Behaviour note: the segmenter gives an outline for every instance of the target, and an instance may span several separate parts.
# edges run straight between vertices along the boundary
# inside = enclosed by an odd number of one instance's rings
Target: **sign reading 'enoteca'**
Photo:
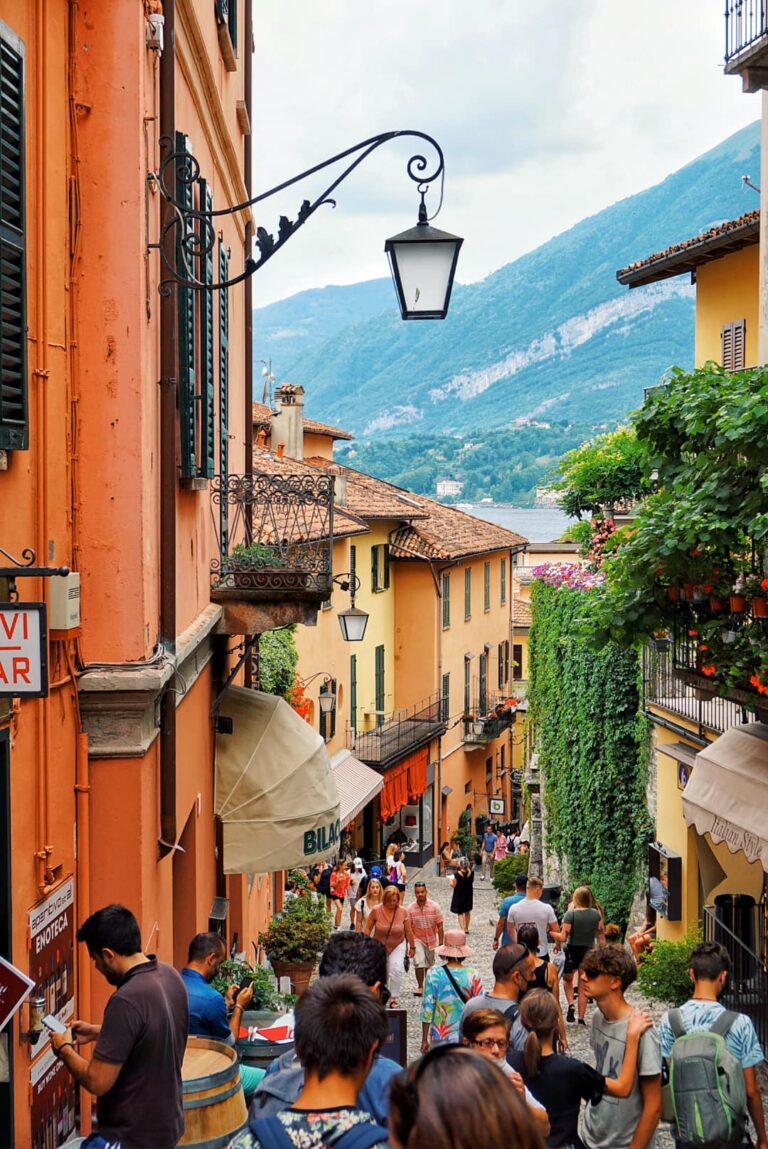
[[[44,603],[16,603],[0,603],[0,696],[44,697],[48,694],[47,657],[46,608]]]

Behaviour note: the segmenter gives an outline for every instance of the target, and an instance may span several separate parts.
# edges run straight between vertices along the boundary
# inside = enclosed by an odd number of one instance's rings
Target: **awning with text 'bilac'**
[[[215,811],[223,822],[225,873],[264,873],[312,863],[336,852],[339,836],[340,801],[322,737],[280,697],[232,685],[224,694],[218,713],[233,720],[233,733],[216,735],[216,766]]]
[[[682,796],[683,811],[686,822],[694,827],[700,835],[708,834],[714,843],[725,842],[733,853],[742,852],[750,862],[760,861],[768,873],[768,740],[768,727],[756,722],[732,727],[696,755],[695,765]]]

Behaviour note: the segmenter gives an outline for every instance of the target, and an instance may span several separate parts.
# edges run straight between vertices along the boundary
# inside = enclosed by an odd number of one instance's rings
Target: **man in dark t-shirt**
[[[124,1149],[173,1149],[184,1132],[181,1070],[188,1029],[188,996],[182,980],[173,967],[141,952],[140,928],[132,912],[115,903],[91,915],[78,931],[77,940],[85,943],[97,969],[115,989],[106,1006],[101,1026],[76,1020],[64,1034],[51,1034],[51,1047],[77,1082],[97,1097],[98,1134],[87,1138],[83,1149],[99,1149],[106,1144]],[[96,1041],[92,1059],[86,1060],[76,1050],[76,1046]]]

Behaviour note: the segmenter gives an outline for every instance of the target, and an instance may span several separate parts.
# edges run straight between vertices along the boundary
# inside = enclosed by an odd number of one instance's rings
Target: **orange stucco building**
[[[216,701],[246,637],[287,621],[313,622],[330,578],[330,559],[311,586],[288,596],[268,579],[250,590],[226,571],[233,547],[246,540],[269,493],[270,477],[252,483],[250,283],[218,291],[158,290],[171,276],[158,247],[180,268],[176,233],[164,242],[161,227],[172,217],[158,176],[172,195],[200,209],[230,207],[249,199],[251,1],[135,0],[94,7],[65,0],[0,0],[0,211],[2,343],[0,414],[0,566],[14,567],[34,551],[34,568],[68,568],[72,575],[15,578],[17,599],[47,605],[48,696],[0,693],[0,954],[30,977],[47,1010],[99,1020],[108,989],[72,936],[86,914],[112,900],[128,904],[139,920],[145,949],[180,966],[191,934],[208,927],[215,897],[227,941],[248,952],[280,889],[272,875],[227,874],[214,809]],[[0,1033],[0,1145],[50,1147],[90,1125],[90,1098],[77,1098],[53,1062],[46,1039],[31,1040],[29,1002]],[[192,264],[200,281],[239,276],[255,225],[248,209],[216,217],[208,259]],[[314,480],[321,515],[329,516],[333,485]],[[14,594],[13,583],[0,577],[0,614]]]

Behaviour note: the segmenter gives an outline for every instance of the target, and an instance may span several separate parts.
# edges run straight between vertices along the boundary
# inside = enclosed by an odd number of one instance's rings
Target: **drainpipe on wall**
[[[759,257],[759,301],[758,324],[758,367],[768,363],[768,91],[761,91],[761,151]]]
[[[244,473],[249,476],[253,470],[253,321],[252,317],[253,297],[253,281],[250,275],[244,282]],[[252,59],[253,47],[252,6],[253,0],[246,0],[244,12],[244,37],[245,51],[244,96],[250,131],[244,138],[243,148],[244,170],[244,181],[248,200],[252,194]],[[245,223],[244,248],[244,267],[251,255],[253,235],[253,224],[249,218]],[[253,686],[253,659],[248,658],[245,665],[244,684],[247,689]],[[252,539],[252,506],[248,504],[247,536]],[[223,844],[220,851],[223,879]]]
[[[176,456],[177,324],[176,291],[160,298],[160,640],[170,654],[175,656],[176,638],[176,499],[177,479]],[[173,851],[177,838],[176,815],[176,705],[174,692],[166,687],[160,701],[160,832],[158,842],[160,858]],[[175,0],[165,0],[165,47],[160,59],[160,135],[173,142],[175,138]],[[173,230],[169,228],[167,257],[173,262],[175,256],[172,238]],[[163,222],[173,212],[171,206],[163,201]]]

